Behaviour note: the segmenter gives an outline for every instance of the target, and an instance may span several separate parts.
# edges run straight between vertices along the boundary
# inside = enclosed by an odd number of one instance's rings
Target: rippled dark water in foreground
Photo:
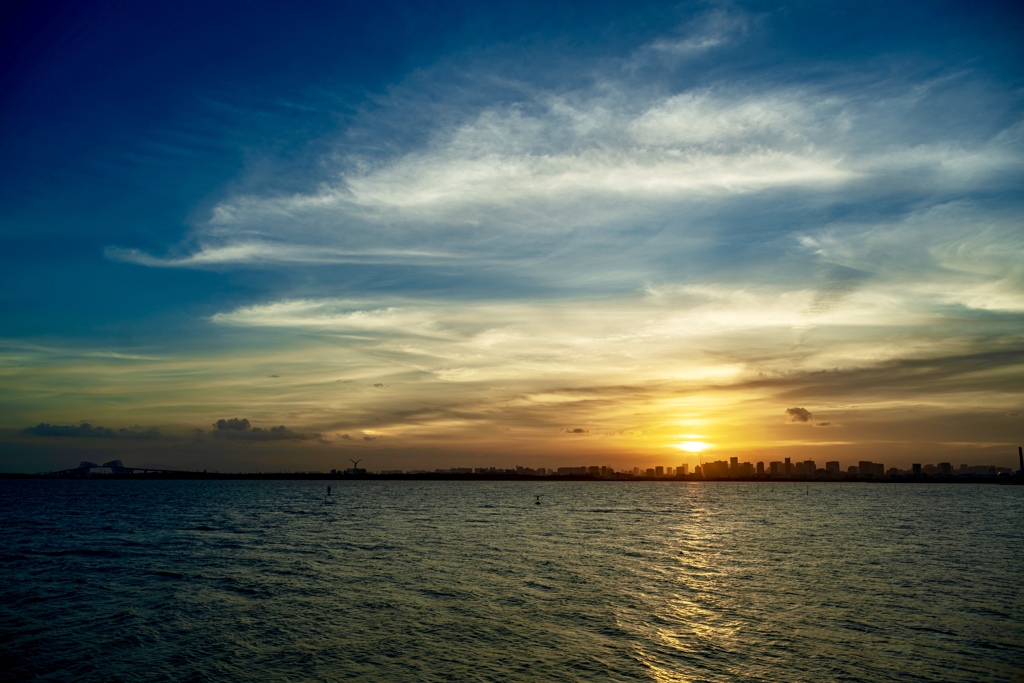
[[[1024,488],[999,486],[708,483],[332,482],[334,504],[324,504],[326,482],[0,481],[0,678],[55,680],[672,681],[1024,681]]]

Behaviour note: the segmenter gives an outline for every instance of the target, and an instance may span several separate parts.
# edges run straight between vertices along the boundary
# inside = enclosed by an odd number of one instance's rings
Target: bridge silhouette
[[[95,475],[125,475],[158,473],[167,474],[194,474],[190,472],[153,468],[145,468],[125,466],[121,460],[113,460],[100,465],[87,461],[83,461],[75,468],[50,472],[46,476],[54,478],[88,478]]]

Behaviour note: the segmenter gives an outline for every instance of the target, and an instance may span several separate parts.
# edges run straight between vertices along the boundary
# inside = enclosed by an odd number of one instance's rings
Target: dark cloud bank
[[[248,419],[244,418],[232,418],[228,419],[220,419],[212,425],[214,429],[208,433],[215,438],[233,440],[263,441],[300,440],[323,439],[320,434],[312,433],[296,432],[282,425],[265,429],[258,427],[252,427]]]
[[[34,427],[30,427],[23,430],[23,434],[48,437],[68,437],[114,439],[154,439],[161,438],[162,434],[155,428],[143,429],[139,427],[123,428],[117,430],[100,426],[95,427],[84,421],[80,426],[62,425],[54,425],[47,423],[41,423]]]
[[[279,441],[322,440],[322,435],[315,433],[297,432],[282,425],[265,429],[252,426],[249,420],[244,418],[217,419],[211,431],[196,430],[196,436],[200,437],[211,436],[218,439],[253,441]],[[145,429],[138,427],[116,429],[100,426],[94,426],[86,422],[77,426],[43,423],[21,430],[26,436],[107,439],[121,439],[150,440],[175,438],[164,434],[154,428]]]

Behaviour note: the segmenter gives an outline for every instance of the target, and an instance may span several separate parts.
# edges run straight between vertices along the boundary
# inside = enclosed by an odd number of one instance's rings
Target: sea
[[[685,482],[287,481],[1,480],[0,485],[0,680],[11,681],[645,681],[655,682],[1024,681],[1024,486],[946,484]]]

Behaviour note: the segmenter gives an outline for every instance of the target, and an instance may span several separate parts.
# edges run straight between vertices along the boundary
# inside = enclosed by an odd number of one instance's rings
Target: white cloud
[[[107,248],[105,252],[107,257],[116,260],[154,267],[206,267],[239,263],[256,264],[271,264],[278,263],[301,264],[378,263],[427,262],[441,263],[460,259],[458,255],[436,251],[422,250],[382,249],[360,251],[337,249],[315,244],[304,245],[258,241],[244,241],[221,246],[204,247],[186,256],[159,258],[135,249]]]
[[[756,18],[747,13],[717,9],[698,16],[682,28],[678,35],[659,38],[639,50],[634,60],[640,61],[658,58],[671,62],[695,57],[715,49],[725,47],[741,40],[750,32]]]
[[[918,291],[900,295],[869,288],[855,292],[825,313],[808,312],[814,289],[754,289],[723,285],[664,285],[631,296],[599,301],[565,300],[542,303],[473,302],[460,304],[426,300],[295,300],[245,307],[215,315],[213,323],[241,327],[269,327],[318,332],[324,339],[343,338],[350,353],[360,353],[380,373],[420,372],[443,382],[523,382],[530,386],[558,377],[600,377],[602,381],[630,383],[671,379],[685,382],[734,381],[758,372],[789,372],[798,357],[801,370],[828,369],[904,357],[911,347],[908,338],[931,355],[960,323],[922,307]],[[960,338],[945,342],[959,350]],[[928,332],[914,331],[923,324]]]
[[[606,101],[572,103],[560,98],[546,98],[543,111],[529,118],[518,108],[486,111],[448,135],[440,135],[428,148],[403,155],[386,163],[343,173],[336,184],[320,188],[315,194],[265,200],[245,197],[218,205],[211,226],[215,231],[257,225],[278,219],[335,219],[335,232],[346,231],[345,219],[388,225],[399,223],[480,224],[497,210],[496,228],[547,229],[562,222],[569,208],[575,215],[567,227],[599,226],[607,222],[601,214],[611,201],[636,206],[652,200],[681,200],[697,196],[751,193],[773,187],[830,185],[853,177],[839,166],[837,156],[807,144],[800,131],[804,120],[812,117],[802,103],[775,96],[766,99],[748,98],[741,102],[707,93],[659,101],[636,117],[625,110],[625,92],[613,111]],[[556,221],[544,221],[533,209],[555,210]]]
[[[689,92],[665,99],[650,108],[629,124],[629,130],[638,141],[645,144],[672,147],[699,147],[724,151],[747,148],[804,149],[813,146],[815,138],[843,133],[849,125],[841,102],[828,98],[816,98],[808,93],[795,90],[752,95],[727,96],[707,90]]]
[[[1024,310],[1024,226],[1017,214],[991,210],[974,202],[953,202],[913,212],[897,221],[866,224],[833,224],[814,234],[797,236],[800,244],[822,261],[868,273],[874,289],[916,298],[912,309],[920,312],[933,311],[939,306],[953,304],[976,310],[1019,312]]]
[[[636,225],[680,221],[680,211],[704,203],[774,191],[832,192],[847,185],[912,188],[930,184],[969,186],[1021,166],[1019,150],[991,141],[968,147],[940,143],[903,148],[895,141],[883,152],[857,152],[861,130],[877,123],[837,96],[791,89],[736,93],[707,89],[654,98],[637,108],[630,91],[604,90],[600,95],[564,97],[540,94],[530,107],[489,108],[451,130],[438,130],[427,146],[376,163],[348,159],[332,180],[307,193],[276,197],[238,196],[221,202],[193,237],[199,248],[183,256],[161,258],[130,249],[110,248],[109,257],[151,266],[186,267],[286,263],[432,263],[461,257],[488,258],[512,262],[532,251],[541,236],[557,238],[583,230],[595,248],[632,232]]]
[[[734,80],[681,86],[649,63],[645,78],[615,78],[616,69],[606,69],[586,84],[560,89],[505,83],[501,96],[487,97],[494,77],[468,69],[460,85],[445,90],[450,71],[420,74],[418,86],[405,84],[359,119],[322,161],[324,175],[304,193],[229,196],[215,206],[182,247],[165,257],[112,246],[107,257],[153,267],[223,268],[337,264],[397,264],[444,269],[468,280],[515,278],[558,289],[621,292],[651,281],[688,281],[713,268],[721,281],[728,273],[791,293],[782,318],[794,327],[824,324],[840,300],[865,303],[855,293],[872,290],[881,302],[892,300],[880,287],[899,282],[904,296],[915,295],[926,317],[939,302],[956,302],[974,309],[1019,311],[1021,275],[999,258],[1019,248],[1019,225],[1006,223],[988,233],[988,249],[973,256],[949,246],[990,219],[988,208],[979,205],[951,231],[931,226],[950,195],[1013,185],[1023,166],[1020,122],[950,132],[915,125],[933,100],[968,79],[964,74],[917,83],[819,81],[815,85]],[[678,34],[639,48],[633,60],[657,54],[692,55],[733,43],[750,32],[756,20],[745,14],[715,11],[696,19]],[[399,145],[381,132],[420,125],[416,144]],[[828,206],[870,215],[821,226]],[[703,318],[699,325],[728,325],[728,313]],[[352,146],[358,132],[376,143]],[[800,233],[804,249],[792,249],[792,234]],[[476,93],[467,108],[463,89]]]
[[[595,244],[633,230],[637,221],[661,220],[678,212],[683,204],[785,188],[829,188],[849,181],[857,175],[843,166],[840,154],[808,138],[821,114],[811,95],[779,93],[738,97],[703,91],[654,100],[636,114],[628,91],[597,99],[544,96],[536,103],[541,109],[528,116],[521,107],[487,110],[449,132],[439,131],[427,146],[378,163],[347,161],[334,180],[309,193],[276,197],[240,196],[227,199],[214,208],[210,221],[197,227],[192,241],[200,247],[184,256],[157,257],[130,249],[110,248],[109,257],[151,266],[196,267],[244,264],[432,261],[457,255],[511,260],[532,247],[531,235],[566,235],[582,229]]]

